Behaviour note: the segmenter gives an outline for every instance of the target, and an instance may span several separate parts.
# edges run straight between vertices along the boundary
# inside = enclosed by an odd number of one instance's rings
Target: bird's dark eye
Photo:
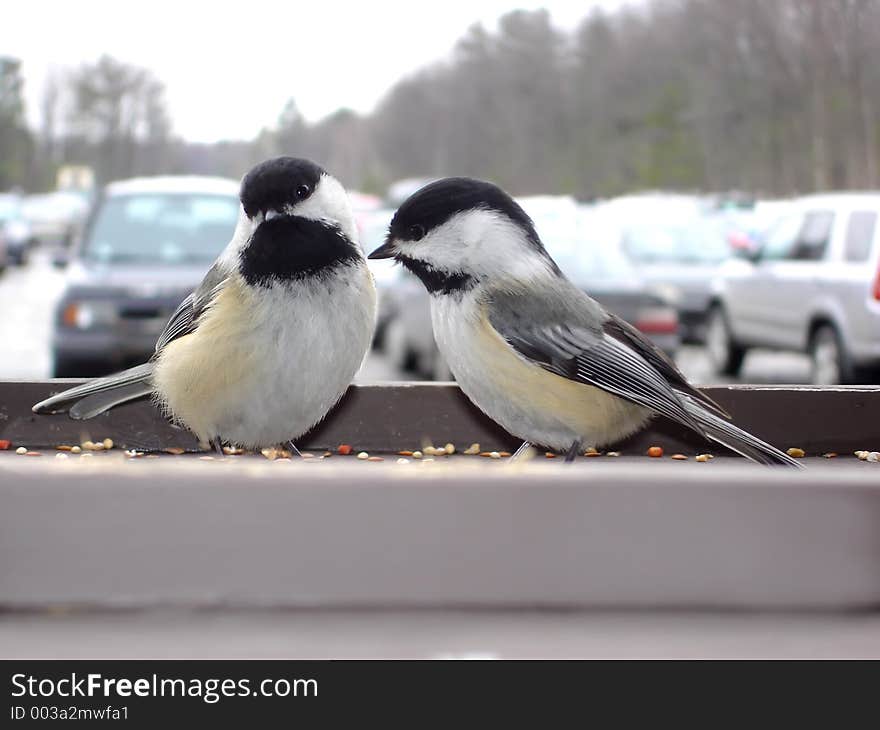
[[[295,192],[297,198],[302,199],[306,198],[310,194],[311,190],[307,184],[303,184],[298,186]]]
[[[419,224],[416,224],[409,227],[407,234],[407,238],[410,240],[415,241],[421,240],[425,235],[425,230],[423,226]]]

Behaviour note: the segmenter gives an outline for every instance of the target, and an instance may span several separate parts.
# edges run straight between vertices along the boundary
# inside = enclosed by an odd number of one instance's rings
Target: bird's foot
[[[572,463],[580,452],[582,448],[582,442],[579,440],[575,440],[570,447],[566,453],[564,461],[566,463]]]
[[[509,460],[512,462],[523,456],[531,447],[531,443],[525,440],[517,449]]]
[[[221,439],[219,437],[215,437],[210,439],[209,443],[212,449],[220,456],[224,456],[224,453]]]
[[[301,453],[296,446],[292,440],[291,440],[286,443],[287,450],[291,452],[292,455],[295,455],[301,459],[303,458]]]

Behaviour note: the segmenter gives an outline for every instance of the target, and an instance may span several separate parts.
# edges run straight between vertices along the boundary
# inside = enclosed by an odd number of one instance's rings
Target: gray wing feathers
[[[198,318],[211,301],[216,292],[228,276],[218,264],[214,264],[205,276],[197,289],[191,293],[184,299],[171,316],[163,331],[158,337],[155,349],[157,353],[173,340],[191,332],[195,329]]]
[[[152,384],[144,381],[118,386],[108,390],[88,396],[76,402],[69,410],[69,416],[74,419],[81,420],[92,418],[118,405],[150,395],[153,391]]]
[[[509,294],[496,295],[489,303],[489,318],[492,325],[519,353],[549,370],[565,377],[592,385],[653,410],[702,433],[700,425],[686,409],[668,381],[640,354],[623,342],[604,333],[601,326],[609,317],[596,303],[573,286],[571,292],[554,292],[536,308],[534,298]],[[559,293],[572,298],[567,302],[560,301]]]
[[[629,401],[639,404],[691,428],[702,435],[760,463],[800,466],[796,461],[777,449],[725,420],[727,414],[713,401],[689,384],[671,362],[636,330],[612,315],[608,315],[599,305],[564,280],[556,291],[542,292],[540,297],[505,292],[495,295],[488,302],[490,323],[519,354],[564,377],[595,386]]]
[[[129,386],[137,386],[141,389],[147,387],[147,393],[151,390],[151,377],[153,370],[153,363],[146,363],[107,377],[94,379],[88,382],[55,395],[33,406],[32,410],[36,413],[49,413],[67,410],[75,401]],[[136,396],[130,396],[127,401]]]
[[[788,455],[729,422],[708,411],[702,404],[697,402],[685,393],[679,393],[681,399],[690,413],[700,424],[705,434],[711,439],[750,459],[763,464],[773,464],[799,468],[803,466]]]

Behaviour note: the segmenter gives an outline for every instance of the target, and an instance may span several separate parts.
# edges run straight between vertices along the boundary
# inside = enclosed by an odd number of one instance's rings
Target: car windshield
[[[238,218],[239,202],[235,196],[191,193],[152,193],[122,195],[107,198],[102,204],[81,253],[83,259],[103,263],[200,264],[212,262],[231,239]]]
[[[729,256],[729,249],[724,237],[722,225],[708,220],[696,220],[689,222],[642,224],[625,227],[623,231],[623,246],[626,253],[634,263],[661,263],[714,264],[719,263]]]
[[[539,225],[543,241],[548,252],[567,276],[576,284],[583,285],[599,283],[605,281],[635,281],[639,278],[632,265],[622,253],[613,240],[613,231],[603,226],[590,216],[585,216],[577,220],[557,220],[555,225],[551,222],[543,221],[544,225]]]
[[[16,219],[20,217],[20,209],[21,207],[18,198],[10,195],[0,195],[0,221],[4,222]]]

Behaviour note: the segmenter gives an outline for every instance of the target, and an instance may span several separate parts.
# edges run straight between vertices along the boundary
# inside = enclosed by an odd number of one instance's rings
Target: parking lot
[[[0,338],[4,354],[0,361],[0,379],[38,379],[52,376],[50,347],[52,314],[64,281],[64,272],[52,267],[50,251],[44,248],[37,251],[25,267],[8,269],[0,278],[0,304],[3,314],[0,318]],[[793,354],[757,351],[749,354],[740,379],[719,378],[713,374],[703,348],[695,346],[683,346],[676,360],[684,373],[695,383],[745,382],[764,383],[802,383],[808,381],[809,365],[805,357]],[[358,382],[419,379],[390,365],[379,351],[370,354],[357,378]]]

